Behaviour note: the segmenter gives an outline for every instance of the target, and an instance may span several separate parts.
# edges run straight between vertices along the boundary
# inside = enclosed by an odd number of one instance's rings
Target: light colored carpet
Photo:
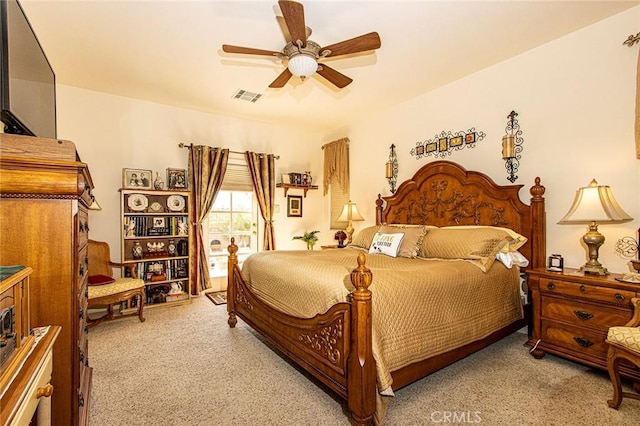
[[[234,330],[227,326],[226,306],[213,304],[203,296],[188,305],[145,310],[146,322],[141,324],[135,317],[102,324],[90,330],[89,355],[94,370],[89,422],[90,426],[147,425],[349,425],[340,403],[304,376],[260,341],[252,330],[240,321]],[[613,394],[607,374],[549,355],[539,361],[528,355],[524,334],[514,333],[502,341],[397,392],[387,414],[385,425],[412,425],[476,423],[491,425],[634,425],[640,424],[640,401],[624,400],[618,412],[607,407],[606,401]]]

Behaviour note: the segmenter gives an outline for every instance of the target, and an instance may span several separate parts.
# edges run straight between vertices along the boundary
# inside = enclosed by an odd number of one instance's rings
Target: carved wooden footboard
[[[371,271],[364,266],[366,256],[361,252],[357,258],[358,266],[351,272],[351,281],[356,289],[350,295],[350,302],[337,303],[324,313],[308,319],[292,317],[274,309],[253,295],[243,278],[237,262],[237,247],[233,237],[229,249],[228,273],[230,277],[227,290],[227,309],[229,314],[228,325],[234,328],[239,317],[265,338],[272,345],[347,401],[349,409],[356,423],[366,425],[372,422],[375,409],[376,375],[372,349],[371,292],[368,288],[372,280]]]
[[[350,275],[355,289],[349,296],[349,301],[335,304],[327,312],[308,319],[297,318],[284,314],[263,302],[251,292],[238,267],[237,247],[233,238],[229,249],[227,303],[229,326],[234,327],[239,317],[257,331],[272,345],[347,401],[349,410],[356,424],[371,424],[376,407],[376,368],[372,350],[372,293],[368,288],[372,280],[371,271],[365,267],[365,255],[361,253],[357,260],[357,266]],[[453,162],[437,161],[423,167],[410,179],[401,184],[394,196],[377,198],[377,224],[386,223],[421,224],[440,226],[461,225],[478,225],[508,227],[527,237],[529,241],[519,250],[530,260],[530,267],[540,267],[545,265],[545,229],[544,190],[538,177],[530,190],[532,204],[526,205],[519,198],[520,185],[499,186],[483,173],[468,171]],[[484,338],[443,354],[410,365],[392,373],[394,391],[471,353],[483,348],[525,325],[525,321],[516,321]]]

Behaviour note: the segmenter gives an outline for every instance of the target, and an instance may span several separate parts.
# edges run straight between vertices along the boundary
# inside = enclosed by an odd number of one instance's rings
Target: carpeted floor
[[[187,305],[149,309],[145,313],[147,321],[141,324],[135,317],[104,323],[90,330],[89,355],[94,372],[90,404],[89,426],[268,425],[350,425],[335,396],[325,392],[265,345],[241,320],[235,329],[228,328],[226,309],[199,297]],[[397,392],[388,410],[385,425],[433,425],[459,423],[478,423],[486,425],[637,425],[640,421],[640,401],[625,400],[618,411],[608,408],[606,401],[613,394],[607,374],[549,355],[538,361],[529,355],[524,334],[514,333],[501,341]]]
[[[217,305],[226,304],[226,291],[221,291],[219,292],[211,292],[205,293],[206,297],[208,297],[213,303]]]

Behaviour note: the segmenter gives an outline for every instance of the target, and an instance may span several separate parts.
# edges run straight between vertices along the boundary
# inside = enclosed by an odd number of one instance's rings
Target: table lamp
[[[337,221],[347,221],[347,226],[345,230],[348,236],[347,241],[347,245],[352,242],[352,237],[354,230],[352,225],[352,221],[363,221],[364,219],[359,212],[355,204],[349,200],[344,206],[342,211],[340,215],[337,219]]]
[[[604,243],[605,237],[598,230],[597,222],[621,223],[633,220],[620,206],[615,199],[609,186],[599,185],[594,178],[588,186],[580,188],[576,191],[576,195],[568,213],[557,223],[562,224],[590,224],[587,232],[582,238],[588,248],[589,260],[579,269],[586,274],[601,275],[607,275],[608,271],[598,260],[598,248]]]

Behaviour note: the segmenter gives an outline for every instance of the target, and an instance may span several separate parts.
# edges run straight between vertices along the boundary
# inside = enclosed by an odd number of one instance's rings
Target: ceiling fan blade
[[[326,57],[332,57],[372,50],[380,48],[381,44],[380,38],[377,32],[373,32],[324,47],[320,50],[321,54],[326,50],[331,51]]]
[[[279,0],[278,2],[284,18],[289,33],[291,37],[291,41],[296,45],[298,40],[301,42],[303,47],[306,46],[307,34],[304,15],[304,8],[302,4],[294,1],[284,0]]]
[[[277,56],[281,54],[281,52],[279,52],[245,47],[222,44],[222,50],[227,53],[232,53],[245,54],[256,55]]]
[[[345,75],[328,66],[324,64],[320,64],[318,68],[317,73],[326,79],[337,87],[341,89],[345,87],[350,84],[353,80]]]
[[[292,75],[291,71],[287,68],[285,68],[283,72],[268,86],[271,88],[282,88],[289,80],[292,76]]]

